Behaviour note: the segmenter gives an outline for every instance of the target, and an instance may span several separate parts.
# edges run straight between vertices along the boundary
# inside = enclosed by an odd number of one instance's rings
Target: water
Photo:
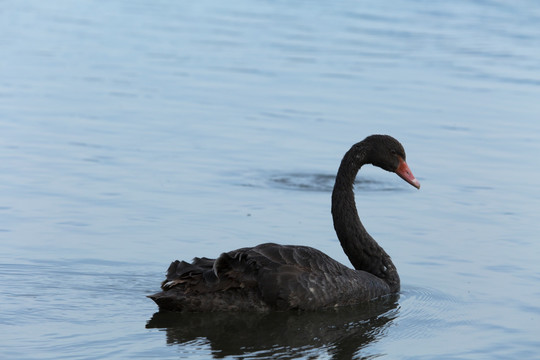
[[[540,6],[533,1],[365,2],[204,1],[190,2],[80,1],[7,1],[0,12],[0,333],[0,357],[17,359],[148,358],[291,358],[482,359],[537,358],[540,347],[540,272],[538,162],[540,150]],[[329,210],[332,181],[343,152],[371,133],[389,133],[405,144],[409,166],[423,185],[419,192],[391,174],[369,167],[363,168],[357,189],[358,210],[368,230],[393,257],[402,279],[401,295],[362,308],[304,314],[163,315],[145,295],[157,291],[169,262],[267,242],[311,245],[348,265],[333,232]]]

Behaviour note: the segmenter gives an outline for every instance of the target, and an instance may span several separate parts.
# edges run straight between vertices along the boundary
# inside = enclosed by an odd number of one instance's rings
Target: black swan
[[[266,243],[253,247],[240,249],[221,254],[217,259],[196,258],[190,263],[176,260],[170,266],[161,287],[162,291],[149,296],[163,310],[187,311],[194,312],[256,310],[287,310],[291,309],[308,310],[355,304],[400,291],[400,278],[390,257],[364,229],[357,212],[353,189],[355,177],[363,164],[372,164],[390,172],[394,172],[414,187],[420,188],[420,184],[414,177],[407,164],[404,148],[397,140],[387,135],[372,135],[353,146],[343,157],[336,178],[332,196],[332,212],[334,227],[342,247],[355,269],[351,269],[312,247],[284,245]]]

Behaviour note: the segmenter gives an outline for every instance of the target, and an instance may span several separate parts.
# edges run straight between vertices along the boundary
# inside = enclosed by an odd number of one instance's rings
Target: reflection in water
[[[260,357],[277,356],[281,358],[293,358],[315,352],[327,352],[332,358],[339,359],[362,358],[361,350],[384,335],[386,330],[398,315],[398,295],[393,295],[354,307],[343,307],[330,310],[313,312],[221,313],[179,313],[164,311],[155,313],[147,324],[147,328],[166,329],[167,344],[183,345],[202,338],[206,339],[211,347],[213,356],[217,358],[228,356],[250,355],[250,357]]]

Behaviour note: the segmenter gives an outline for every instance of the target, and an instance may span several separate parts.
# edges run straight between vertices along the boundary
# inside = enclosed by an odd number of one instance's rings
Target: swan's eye
[[[393,149],[392,148],[391,152],[393,155],[397,155],[397,151]]]

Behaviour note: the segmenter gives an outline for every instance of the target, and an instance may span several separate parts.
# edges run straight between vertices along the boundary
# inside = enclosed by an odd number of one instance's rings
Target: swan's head
[[[418,189],[420,188],[420,183],[414,176],[411,171],[406,162],[406,156],[404,148],[397,140],[390,136],[386,135],[371,135],[362,142],[366,144],[368,149],[367,157],[370,163],[383,169],[395,173],[407,182]]]

